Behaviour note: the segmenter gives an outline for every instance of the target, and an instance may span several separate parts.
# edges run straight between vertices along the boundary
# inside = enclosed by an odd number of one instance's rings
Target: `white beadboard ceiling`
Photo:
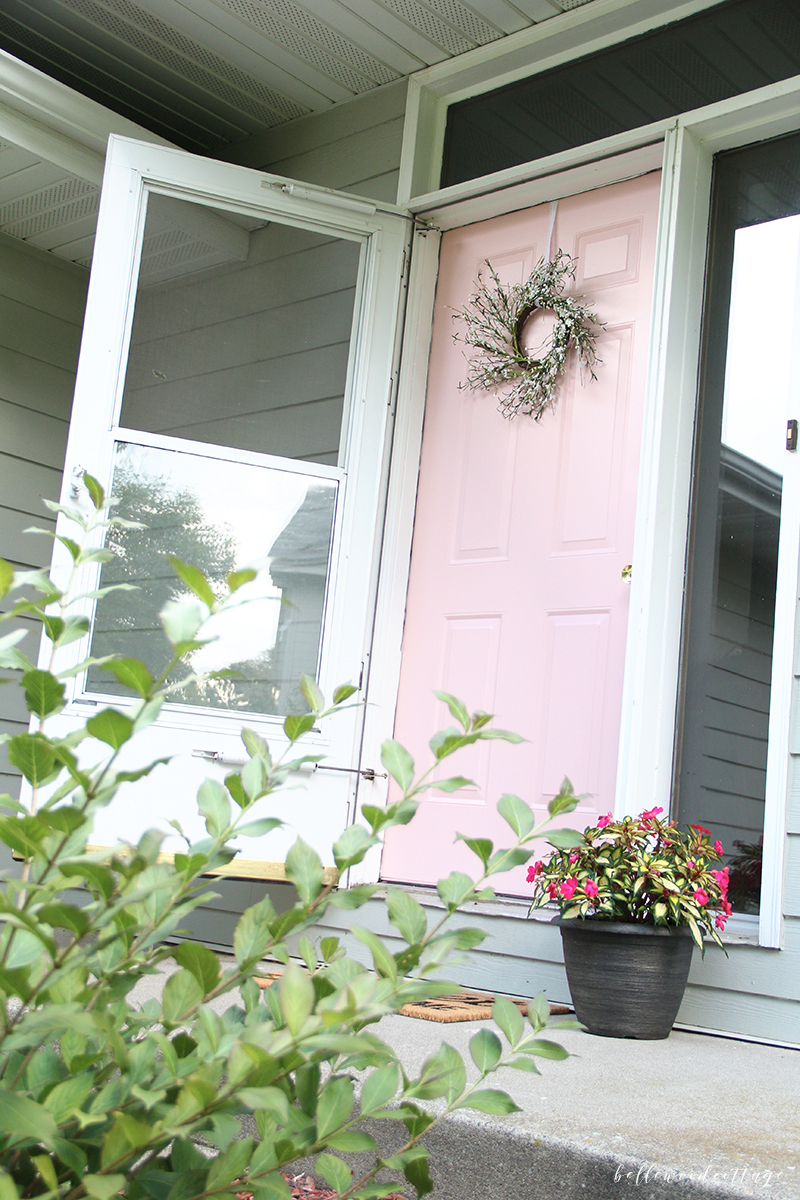
[[[0,5],[0,47],[178,145],[200,153],[221,153],[225,147],[263,130],[350,99],[430,65],[461,54],[592,0],[110,0],[1,0]]]
[[[0,0],[0,48],[176,145],[198,153],[224,156],[227,149],[264,130],[347,101],[429,65],[459,55],[592,0],[39,0]],[[12,144],[0,141],[0,231],[83,266],[90,264],[99,196],[98,187]]]

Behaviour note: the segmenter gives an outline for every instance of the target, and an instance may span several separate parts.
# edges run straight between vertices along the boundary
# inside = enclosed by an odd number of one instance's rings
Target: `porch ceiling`
[[[466,52],[593,0],[3,0],[0,16],[0,47],[178,146],[198,153],[224,155],[225,148],[261,131],[341,102],[402,78],[419,69]]]

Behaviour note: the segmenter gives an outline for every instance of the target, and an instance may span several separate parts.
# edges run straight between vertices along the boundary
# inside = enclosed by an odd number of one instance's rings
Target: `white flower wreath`
[[[603,327],[591,309],[562,294],[567,277],[575,278],[575,261],[560,249],[552,260],[541,259],[525,283],[505,287],[487,259],[490,283],[479,272],[476,292],[468,306],[454,314],[454,319],[464,320],[466,331],[453,337],[479,351],[471,360],[468,380],[460,386],[475,390],[492,390],[510,382],[513,386],[499,397],[499,410],[509,417],[522,413],[539,420],[547,408],[554,406],[557,378],[563,374],[568,351],[574,345],[580,364],[596,379],[594,368],[599,362],[595,350],[596,330]],[[522,331],[530,315],[539,310],[554,312],[556,319],[555,327],[545,343],[547,350],[540,358],[530,356],[521,344]]]

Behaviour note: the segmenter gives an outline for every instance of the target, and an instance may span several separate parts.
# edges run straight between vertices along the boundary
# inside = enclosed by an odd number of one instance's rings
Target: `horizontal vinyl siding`
[[[367,96],[321,113],[301,118],[228,149],[227,154],[232,161],[293,179],[349,192],[392,204],[396,201],[407,84],[402,81],[371,92]]]
[[[0,233],[0,555],[22,569],[48,566],[51,552],[50,538],[23,533],[31,524],[51,530],[54,524],[42,499],[58,499],[88,277],[84,271]],[[16,687],[0,687],[0,732],[14,734],[27,728],[27,715]],[[18,793],[18,776],[9,767],[4,745],[0,745],[0,792]],[[35,654],[35,632],[25,640],[27,653]]]

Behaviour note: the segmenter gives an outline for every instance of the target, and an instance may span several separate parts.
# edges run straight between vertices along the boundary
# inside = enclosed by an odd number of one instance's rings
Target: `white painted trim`
[[[380,761],[381,743],[393,733],[399,684],[402,645],[423,425],[440,241],[437,231],[417,231],[413,242],[406,321],[404,326],[402,364],[398,386],[384,535],[368,681],[361,761],[364,766],[376,766]],[[385,804],[388,796],[388,780],[359,781],[357,800],[359,817],[361,804]],[[375,882],[379,877],[381,849],[376,847],[362,863],[350,870],[349,883]]]
[[[102,181],[106,143],[111,133],[167,145],[166,141],[5,52],[0,49],[0,137],[77,176],[99,185]]]
[[[682,628],[684,582],[705,265],[712,160],[686,128],[674,128],[665,141],[661,203],[657,249],[634,546],[615,807],[616,815],[634,814],[654,805],[670,811],[675,721]]]
[[[402,204],[437,188],[448,105],[536,74],[603,49],[715,6],[723,0],[593,0],[593,4],[576,8],[470,52],[411,75],[397,199]]]

